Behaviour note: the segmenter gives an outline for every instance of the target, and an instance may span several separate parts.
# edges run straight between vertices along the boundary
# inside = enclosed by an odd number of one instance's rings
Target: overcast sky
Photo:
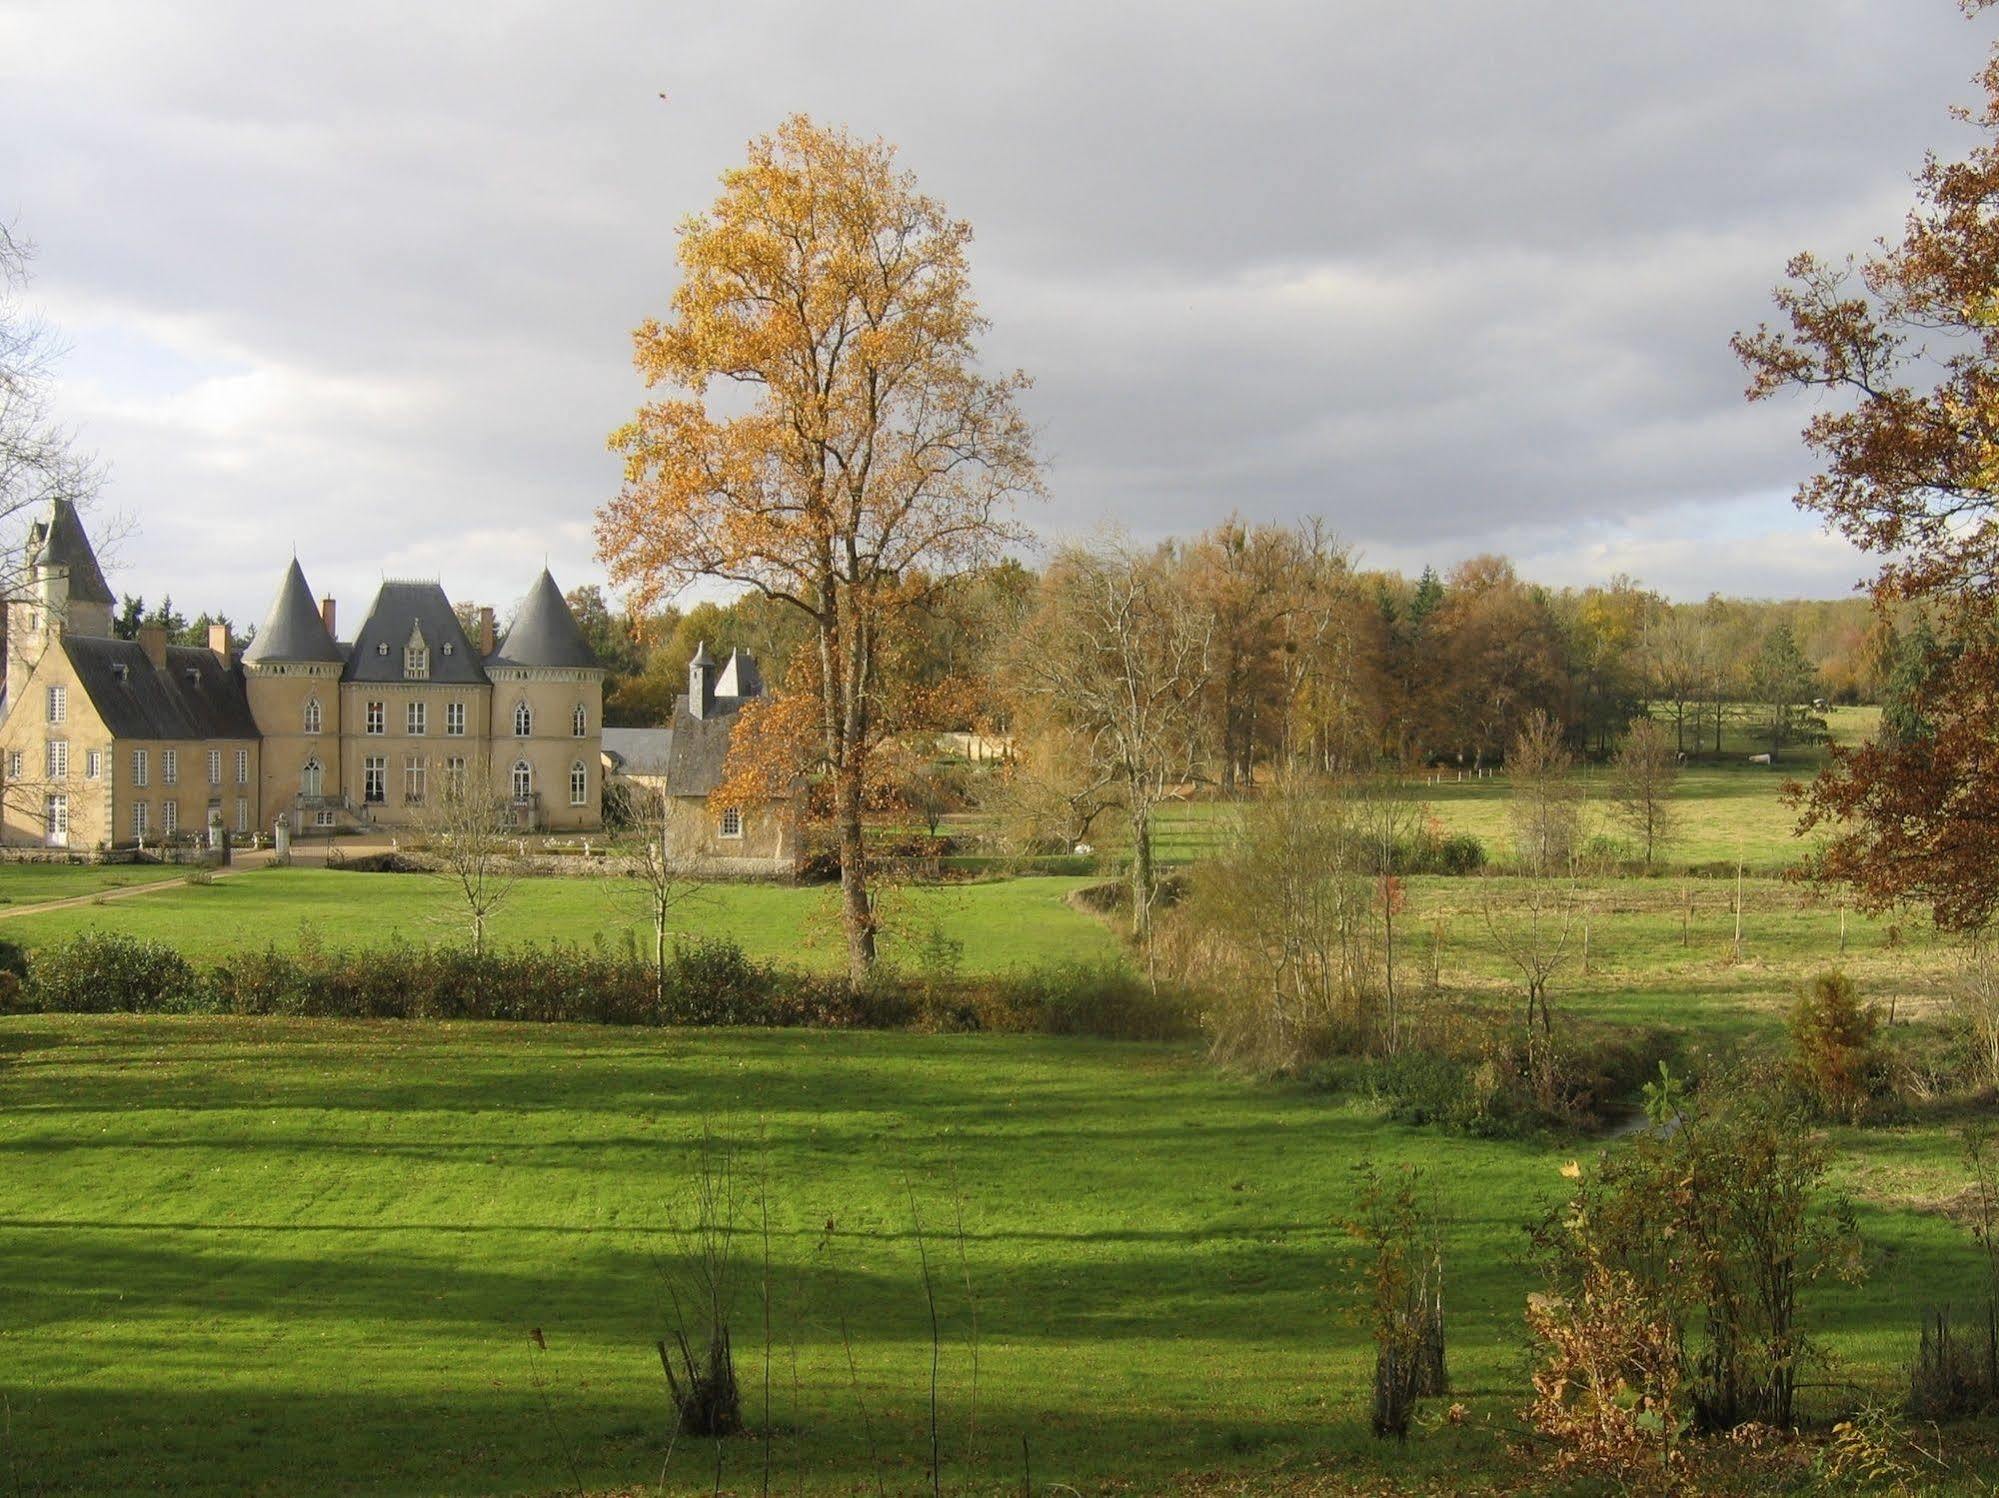
[[[113,587],[260,620],[294,545],[314,585],[358,611],[382,576],[441,576],[451,596],[510,604],[546,558],[565,587],[596,578],[591,515],[619,481],[604,436],[640,400],[628,329],[669,299],[676,221],[707,204],[746,140],[796,110],[894,140],[925,188],[975,225],[974,280],[992,322],[988,362],[1031,372],[1052,500],[1026,517],[1047,537],[1112,519],[1138,535],[1197,529],[1223,516],[1324,516],[1372,562],[1411,569],[1500,548],[1545,581],[1580,584],[1623,570],[1675,596],[1842,594],[1867,565],[1791,509],[1787,494],[1805,470],[1799,402],[1747,409],[1727,337],[1766,316],[1768,290],[1795,250],[1854,251],[1898,225],[1923,148],[1963,149],[1946,107],[1968,101],[1993,26],[1966,22],[1948,0],[1677,0],[1665,5],[1476,0],[1256,3],[758,3],[297,5],[0,0],[0,213],[40,247],[33,298],[68,336],[62,405],[112,473],[103,506],[136,526],[111,562]]]

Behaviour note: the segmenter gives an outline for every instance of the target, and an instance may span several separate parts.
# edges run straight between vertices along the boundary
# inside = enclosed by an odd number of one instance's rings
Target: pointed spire
[[[545,567],[519,606],[498,648],[497,658],[504,663],[529,666],[575,668],[594,668],[600,666],[552,575]]]
[[[64,569],[68,577],[68,600],[115,607],[117,602],[105,579],[80,517],[71,501],[60,497],[51,501],[51,512],[46,527],[36,525],[39,536],[30,535],[40,545],[32,560],[42,566]]]
[[[298,562],[294,557],[263,625],[241,658],[250,664],[267,661],[338,663],[344,659],[327,629],[322,614]]]

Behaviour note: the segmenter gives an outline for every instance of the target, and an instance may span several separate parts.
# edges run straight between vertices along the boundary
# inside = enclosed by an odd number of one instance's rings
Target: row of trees
[[[1159,547],[1163,583],[1210,623],[1213,651],[1200,709],[1209,746],[1205,771],[1225,789],[1253,781],[1275,764],[1315,761],[1334,768],[1380,757],[1493,763],[1531,712],[1547,712],[1580,750],[1607,757],[1632,714],[1647,704],[1670,725],[1676,751],[1692,756],[1721,752],[1725,734],[1746,734],[1779,751],[1811,733],[1814,701],[1881,702],[1890,697],[1908,633],[1872,612],[1866,600],[1772,602],[1714,597],[1700,604],[1674,604],[1624,578],[1590,589],[1549,589],[1523,580],[1503,557],[1477,557],[1444,576],[1363,570],[1318,521],[1299,526],[1253,525],[1233,518],[1204,533]],[[776,681],[809,636],[798,617],[759,594],[637,616],[613,610],[596,586],[574,589],[569,602],[610,670],[606,721],[622,726],[663,722],[697,647],[749,649]],[[1023,609],[1043,590],[1065,586],[1058,563],[1038,574],[1013,560],[955,583],[909,619],[912,667],[928,682],[956,678],[976,689],[963,695],[964,721],[939,727],[1020,726],[1021,696],[999,679]]]

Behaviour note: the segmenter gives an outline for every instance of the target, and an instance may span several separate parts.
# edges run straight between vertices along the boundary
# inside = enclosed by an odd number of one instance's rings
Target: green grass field
[[[306,931],[328,946],[377,946],[393,940],[438,943],[467,941],[463,907],[445,881],[427,876],[297,868],[251,870],[215,881],[112,902],[15,917],[0,923],[0,935],[31,947],[84,930],[113,929],[169,942],[198,958],[295,941]],[[963,943],[963,970],[979,974],[1070,959],[1115,960],[1118,944],[1103,925],[1065,903],[1066,896],[1089,879],[1026,878],[892,891],[885,900],[885,954],[912,960],[915,946],[934,928]],[[734,938],[753,956],[830,969],[844,963],[832,888],[736,883],[708,885],[675,916],[684,932]],[[636,885],[621,879],[547,879],[520,880],[491,926],[497,942],[621,942],[627,932],[650,934]],[[0,867],[0,893],[9,892],[15,869]]]
[[[1576,1148],[1463,1140],[1383,1124],[1365,1108],[1220,1076],[1180,1049],[1027,1039],[253,1021],[15,1018],[0,1026],[0,1230],[10,1465],[43,1492],[316,1493],[654,1492],[665,1455],[665,1398],[652,1342],[663,1331],[656,1260],[670,1257],[702,1125],[743,1146],[738,1187],[768,1181],[774,1343],[770,1456],[780,1490],[873,1491],[876,1460],[890,1492],[924,1487],[930,1342],[916,1222],[941,1311],[940,1442],[950,1491],[1016,1489],[1025,1436],[1037,1489],[1185,1491],[1220,1473],[1450,1482],[1508,1471],[1502,1447],[1521,1397],[1522,1226],[1561,1188],[1557,1164]],[[1367,1352],[1344,1312],[1341,1218],[1360,1157],[1428,1165],[1449,1193],[1452,1377],[1470,1418],[1395,1449],[1366,1438]],[[1913,1286],[1939,1293],[1971,1274],[1974,1250],[1964,1232],[1917,1204],[1954,1186],[1931,1129],[1869,1136],[1851,1167],[1877,1275],[1825,1301],[1838,1376],[1890,1393],[1912,1337]],[[760,1239],[751,1235],[737,1333],[752,1421],[762,1425]],[[716,1451],[682,1446],[666,1474],[665,1492],[709,1491]],[[764,1445],[744,1437],[722,1452],[727,1490],[759,1491]],[[979,1328],[978,1424],[973,1446],[970,1340],[974,1298]]]
[[[1822,747],[1801,746],[1786,750],[1774,766],[1750,765],[1748,756],[1768,749],[1737,725],[1724,733],[1723,757],[1694,758],[1681,773],[1675,791],[1677,834],[1657,859],[1664,868],[1732,864],[1739,856],[1750,870],[1772,874],[1796,863],[1811,847],[1795,835],[1797,816],[1781,797],[1786,782],[1809,780],[1826,758]],[[1495,862],[1509,857],[1511,834],[1507,819],[1508,783],[1502,768],[1484,779],[1456,771],[1431,771],[1408,777],[1409,793],[1426,803],[1445,832],[1477,835]],[[1159,855],[1164,863],[1186,863],[1212,851],[1232,810],[1226,802],[1196,800],[1168,804],[1159,817]],[[1607,767],[1585,765],[1580,772],[1585,789],[1584,832],[1630,843],[1630,834],[1609,814]],[[1854,745],[1878,729],[1878,707],[1842,707],[1827,711],[1828,730],[1834,742]],[[1114,847],[1122,835],[1112,819],[1104,819],[1100,841]]]
[[[97,895],[107,891],[181,878],[187,871],[172,866],[155,864],[89,865],[8,862],[0,865],[0,906],[33,904],[47,901]]]
[[[1536,1487],[1513,1444],[1524,1389],[1525,1227],[1562,1189],[1558,1166],[1600,1141],[1487,1142],[1390,1124],[1371,1101],[1223,1075],[1193,1049],[1040,1038],[21,1015],[0,1023],[0,1487],[31,1493],[708,1493],[718,1485],[714,1447],[667,1449],[667,1404],[654,1346],[703,1128],[738,1145],[738,1191],[770,1199],[772,1384],[764,1418],[761,1236],[746,1237],[736,1336],[751,1423],[773,1434],[724,1443],[723,1491],[788,1490],[926,1492],[930,1342],[923,1256],[938,1300],[940,1445],[946,1491],[1020,1491],[1024,1438],[1037,1492],[1235,1492]],[[1807,978],[1838,964],[1893,1015],[1896,1040],[1920,1051],[1956,949],[1910,918],[1863,919],[1775,872],[1784,816],[1768,773],[1704,768],[1686,776],[1691,847],[1758,827],[1737,953],[1733,879],[1605,878],[1582,887],[1589,941],[1552,991],[1558,1017],[1672,1032],[1689,1051],[1769,1048]],[[1971,1297],[1977,1250],[1944,1209],[1967,1183],[1946,1120],[1836,1135],[1868,1248],[1869,1280],[1819,1297],[1830,1362],[1816,1370],[1812,1414],[1900,1388],[1923,1303]],[[1451,1368],[1464,1423],[1429,1425],[1404,1449],[1366,1437],[1369,1353],[1347,1307],[1343,1233],[1357,1161],[1425,1165],[1448,1198]],[[275,869],[0,922],[0,934],[33,948],[87,928],[171,941],[199,960],[310,934],[331,946],[463,940],[452,891],[425,876]],[[1070,959],[1126,961],[1118,935],[1067,901],[1082,878],[1021,878],[893,892],[886,954],[912,964],[927,932],[956,940],[971,974]],[[1408,1014],[1420,1015],[1433,956],[1447,1004],[1517,1005],[1517,985],[1491,932],[1518,918],[1518,880],[1411,878],[1397,946]],[[785,963],[839,964],[830,890],[714,885],[684,923]],[[493,928],[496,941],[617,943],[643,923],[621,880],[523,880]],[[87,870],[0,867],[0,899],[16,904],[95,889]],[[1432,798],[1453,826],[1503,826],[1503,786],[1482,784]],[[1191,855],[1227,812],[1198,806],[1171,828]]]

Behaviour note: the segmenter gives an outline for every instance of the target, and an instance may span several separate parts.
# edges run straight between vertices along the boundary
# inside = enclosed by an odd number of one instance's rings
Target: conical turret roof
[[[496,652],[496,659],[503,664],[540,667],[595,668],[600,665],[548,569],[544,569],[516,611]]]
[[[31,538],[40,545],[35,558],[40,565],[64,569],[68,579],[68,597],[70,601],[116,606],[117,601],[109,588],[74,504],[69,499],[53,499],[49,521],[34,528],[40,534]]]
[[[252,643],[242,652],[244,662],[340,662],[345,658],[328,632],[298,561],[294,558],[266,618]]]

